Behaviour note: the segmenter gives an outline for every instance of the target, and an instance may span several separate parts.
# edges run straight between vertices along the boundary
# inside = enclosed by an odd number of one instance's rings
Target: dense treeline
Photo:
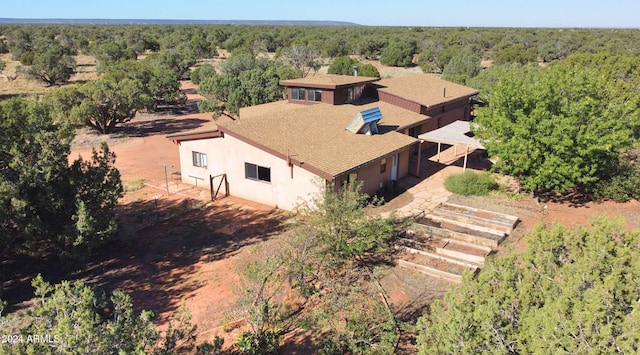
[[[231,51],[241,48],[249,48],[256,52],[277,53],[298,46],[312,48],[328,59],[350,54],[369,59],[379,59],[385,50],[398,51],[408,50],[414,54],[424,54],[424,65],[431,65],[440,70],[457,50],[464,48],[485,59],[494,59],[497,63],[538,61],[547,62],[566,58],[569,54],[606,52],[612,54],[640,54],[640,31],[617,29],[552,29],[486,28],[378,27],[357,27],[244,26],[216,25],[151,26],[135,25],[128,26],[68,25],[5,25],[0,27],[4,40],[0,46],[0,51],[11,50],[14,60],[19,60],[22,55],[33,50],[40,39],[54,37],[75,52],[94,53],[104,43],[115,43],[139,54],[186,47],[190,48],[198,58],[214,56],[216,47]]]

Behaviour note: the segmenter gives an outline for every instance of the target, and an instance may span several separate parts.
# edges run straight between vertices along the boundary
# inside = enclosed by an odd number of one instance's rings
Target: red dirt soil
[[[160,328],[165,327],[170,316],[184,298],[192,314],[194,323],[198,325],[199,340],[210,340],[216,335],[224,336],[226,345],[232,344],[238,332],[224,333],[222,323],[224,313],[229,310],[235,298],[231,287],[238,278],[236,269],[243,264],[248,252],[246,246],[277,237],[282,219],[282,213],[252,202],[230,197],[214,202],[207,202],[208,188],[197,188],[179,183],[171,174],[180,171],[178,147],[165,135],[213,124],[210,113],[197,113],[194,106],[199,98],[195,93],[195,85],[186,82],[182,87],[188,97],[188,109],[184,112],[153,115],[140,115],[125,125],[124,131],[129,135],[117,140],[111,139],[110,149],[117,154],[115,166],[120,170],[124,183],[143,179],[146,186],[136,191],[130,192],[122,199],[118,212],[122,227],[121,240],[76,276],[99,287],[120,288],[131,293],[137,306],[146,309],[152,309],[159,314]],[[388,289],[401,318],[411,319],[448,288],[447,284],[393,268],[383,282]],[[603,203],[589,203],[577,207],[550,202],[545,222],[557,221],[565,225],[586,224],[593,214],[623,214],[632,226],[639,227],[640,203],[636,201],[627,204]],[[530,200],[512,201],[514,208],[495,209],[479,203],[475,206],[518,215],[522,221],[519,226],[520,236],[511,242],[517,250],[522,250],[526,242],[522,236],[543,218],[537,211],[540,207]],[[79,155],[89,159],[90,148],[83,147],[74,150],[70,156],[71,161]],[[285,339],[294,342],[309,341],[293,333]],[[110,137],[94,136],[94,147],[99,140]],[[493,204],[505,207],[504,201]],[[168,182],[171,193],[167,194],[166,187]]]

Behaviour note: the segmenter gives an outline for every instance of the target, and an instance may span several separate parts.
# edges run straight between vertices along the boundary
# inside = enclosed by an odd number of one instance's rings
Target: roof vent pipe
[[[359,67],[357,66],[353,66],[353,71],[354,75],[353,73],[354,76],[358,76],[358,71]]]
[[[446,87],[444,87],[443,90],[443,97],[447,98],[446,97]]]

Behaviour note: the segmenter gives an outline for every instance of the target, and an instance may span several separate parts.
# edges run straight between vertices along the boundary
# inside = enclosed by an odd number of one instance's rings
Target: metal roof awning
[[[466,121],[454,121],[452,123],[432,131],[418,135],[421,145],[424,141],[438,143],[438,152],[437,161],[440,162],[441,145],[442,143],[456,146],[460,144],[466,145],[463,167],[463,171],[466,171],[469,149],[485,149],[481,142],[468,134],[471,132],[470,126],[470,122]],[[419,156],[417,170],[419,174],[420,162],[420,158]],[[418,150],[420,156],[421,149]]]
[[[437,143],[441,143],[453,145],[462,144],[466,145],[470,148],[479,149],[485,149],[481,142],[467,134],[471,132],[470,126],[470,122],[466,121],[456,121],[452,123],[435,130],[418,135],[419,140]]]

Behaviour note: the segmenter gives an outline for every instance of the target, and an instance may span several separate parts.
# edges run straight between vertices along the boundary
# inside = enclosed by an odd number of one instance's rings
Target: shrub
[[[19,60],[22,65],[26,65],[28,66],[33,64],[35,54],[33,53],[35,52],[25,52],[20,56]]]
[[[472,195],[481,196],[487,195],[491,191],[497,189],[497,184],[494,176],[487,172],[477,173],[472,171],[468,171],[463,173],[450,175],[445,180],[444,184],[446,189],[451,192],[462,195],[468,196]]]
[[[414,43],[399,42],[395,41],[397,42],[392,42],[382,51],[380,59],[381,64],[390,66],[401,67],[407,67],[411,65],[416,48]]]
[[[624,161],[610,179],[602,180],[597,184],[594,190],[595,197],[605,199],[609,199],[621,202],[626,202],[632,199],[640,199],[640,162]]]
[[[216,73],[215,68],[210,64],[206,63],[202,65],[201,65],[191,72],[190,77],[191,81],[195,84],[200,84],[201,81],[206,78],[210,76],[216,75]]]

